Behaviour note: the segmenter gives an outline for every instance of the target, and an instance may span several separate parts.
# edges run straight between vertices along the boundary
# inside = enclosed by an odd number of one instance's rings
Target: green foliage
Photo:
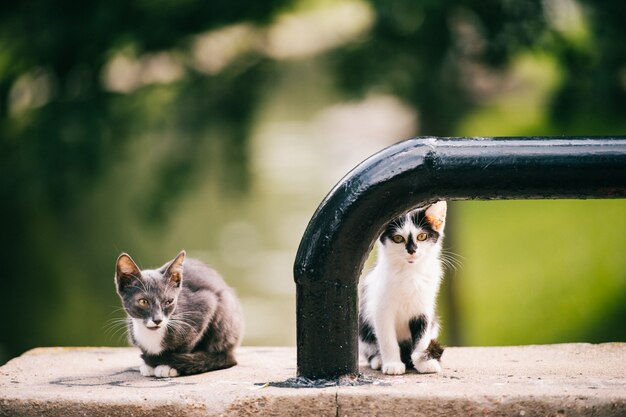
[[[579,342],[607,342],[626,339],[624,298],[626,294],[626,259],[623,255],[626,239],[625,201],[541,201],[471,202],[456,203],[455,207],[464,221],[457,224],[456,243],[465,250],[457,286],[461,310],[466,313],[460,317],[462,338],[469,345],[498,345],[534,343]]]
[[[522,52],[546,53],[555,59],[561,73],[561,82],[550,101],[548,110],[551,120],[559,134],[567,134],[572,130],[581,135],[580,128],[570,129],[582,116],[587,124],[595,119],[623,129],[623,116],[626,105],[626,89],[624,78],[626,63],[625,29],[622,23],[626,10],[622,1],[582,2],[585,22],[566,22],[560,26],[553,21],[565,13],[574,13],[578,10],[574,1],[464,1],[454,0],[423,2],[407,0],[380,1],[370,0],[377,16],[370,36],[346,49],[338,51],[333,57],[340,86],[350,94],[361,95],[373,90],[392,93],[420,111],[420,134],[444,136],[454,134],[465,116],[483,105],[484,88],[479,84],[488,76],[494,76]],[[590,32],[584,42],[570,33],[577,30]],[[598,134],[590,129],[586,134]],[[557,9],[559,4],[567,10]]]
[[[467,1],[448,1],[414,2],[409,0],[377,1],[372,2],[377,18],[370,37],[345,53],[339,53],[337,57],[341,85],[353,93],[374,88],[389,92],[401,98],[420,111],[421,134],[445,136],[453,133],[458,122],[476,103],[472,101],[472,86],[468,85],[472,65],[502,68],[514,54],[535,44],[547,30],[539,1],[512,2],[495,0],[477,2]]]

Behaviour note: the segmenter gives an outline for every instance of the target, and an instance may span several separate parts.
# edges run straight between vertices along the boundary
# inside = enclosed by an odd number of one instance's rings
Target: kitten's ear
[[[445,225],[447,206],[446,201],[440,201],[433,204],[427,208],[425,212],[426,220],[431,224],[433,228],[436,232],[441,233]]]
[[[120,292],[135,279],[140,279],[141,275],[140,270],[136,264],[128,254],[122,253],[118,258],[116,264],[116,274],[115,279],[116,285],[118,292]]]
[[[186,257],[186,253],[183,249],[177,256],[167,267],[164,276],[169,280],[174,283],[176,287],[180,286],[182,280],[183,270],[183,263]]]

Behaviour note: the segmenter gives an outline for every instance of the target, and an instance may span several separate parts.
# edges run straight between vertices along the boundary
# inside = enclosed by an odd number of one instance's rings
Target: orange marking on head
[[[437,218],[433,216],[426,216],[426,220],[430,223],[435,231],[440,232],[443,227],[444,222],[445,218],[444,220]]]

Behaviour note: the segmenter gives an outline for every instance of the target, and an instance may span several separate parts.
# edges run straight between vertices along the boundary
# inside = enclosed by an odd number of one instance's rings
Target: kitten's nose
[[[415,254],[417,247],[417,246],[413,240],[413,238],[409,235],[406,246],[406,251],[411,255]]]
[[[162,321],[162,319],[153,319],[152,322],[153,320],[154,324],[158,326]]]

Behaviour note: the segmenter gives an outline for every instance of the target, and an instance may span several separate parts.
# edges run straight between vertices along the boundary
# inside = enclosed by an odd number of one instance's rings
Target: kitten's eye
[[[172,304],[174,300],[173,299],[169,299],[165,301],[165,305],[168,306]]]
[[[403,243],[405,240],[403,236],[399,235],[394,235],[392,238],[393,242],[398,243]]]
[[[147,307],[149,303],[147,299],[146,299],[143,298],[138,300],[138,304],[142,307]]]
[[[417,240],[420,241],[424,241],[426,240],[428,236],[427,233],[421,233],[417,235]]]

